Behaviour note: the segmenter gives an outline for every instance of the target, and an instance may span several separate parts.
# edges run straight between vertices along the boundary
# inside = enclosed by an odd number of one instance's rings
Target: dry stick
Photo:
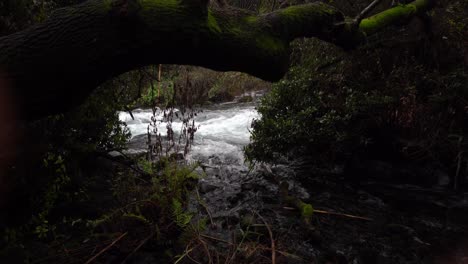
[[[206,238],[220,242],[222,242],[230,245],[234,245],[234,244],[226,240],[225,240],[215,237],[203,234],[200,234],[200,236]]]
[[[225,264],[229,264],[235,258],[237,253],[240,249],[244,241],[247,236],[247,233],[243,233],[242,239],[241,240],[239,244],[235,247],[234,247],[237,242],[233,245],[233,252],[230,258],[226,258]],[[249,232],[250,225],[249,224],[246,231]]]
[[[205,241],[204,241],[199,237],[197,238],[198,240],[202,245],[207,255],[209,262],[209,264],[212,264],[213,263],[211,255]]]
[[[183,254],[173,263],[176,264],[177,264],[187,256],[189,256],[187,255],[197,247],[191,248],[189,249],[190,244],[189,243],[186,247],[185,252],[184,250],[184,254]]]
[[[304,263],[305,261],[305,259],[294,254],[289,253],[284,251],[277,250],[275,251],[282,255],[286,257],[292,258],[303,261]]]
[[[365,220],[369,221],[373,221],[373,219],[365,217],[358,216],[347,214],[332,212],[321,210],[314,209],[314,213],[334,215],[342,216],[351,218]]]
[[[208,207],[201,198],[197,187],[196,191],[197,195],[197,199],[200,205],[202,205],[207,213],[209,217],[212,228],[215,225],[213,220],[212,215]]]
[[[152,231],[151,234],[144,239],[124,260],[120,263],[122,264],[126,263],[127,260],[135,253],[145,244],[146,244],[147,241],[153,237],[154,233]]]
[[[270,237],[271,243],[271,250],[272,254],[271,258],[272,264],[276,264],[276,256],[275,241],[273,237],[273,234],[270,227],[263,217],[257,212],[256,213],[265,225],[268,231]]]
[[[189,253],[185,256],[188,258],[188,259],[197,264],[202,264],[202,263],[198,261],[191,257]]]
[[[85,264],[89,264],[98,258],[98,257],[109,249],[124,237],[129,233],[127,232],[125,232],[125,233],[121,235],[116,239],[109,245],[103,249],[97,254],[88,260]]]
[[[361,12],[355,19],[356,24],[357,23],[360,23],[363,18],[378,4],[382,1],[380,0],[374,0],[373,2],[362,11]]]
[[[294,254],[283,251],[276,249],[276,252],[286,257],[295,258],[295,259],[303,261],[305,264],[306,260],[305,259],[301,257]],[[272,250],[271,248],[263,246],[261,246],[261,249],[266,250]]]
[[[328,211],[314,209],[313,212],[315,213],[324,214],[335,215],[347,217],[352,218],[365,220],[369,221],[373,221],[373,219],[371,218],[364,217],[347,214],[341,213],[332,212]],[[288,207],[283,207],[283,209],[292,210],[296,210],[296,208]]]

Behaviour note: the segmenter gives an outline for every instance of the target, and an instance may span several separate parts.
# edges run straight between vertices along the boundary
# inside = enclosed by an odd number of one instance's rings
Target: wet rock
[[[281,203],[281,201],[280,197],[275,196],[263,195],[262,197],[261,195],[262,201],[265,204],[276,204]]]
[[[256,187],[254,183],[248,182],[247,183],[243,183],[241,186],[242,191],[247,191],[252,190]]]
[[[371,160],[367,162],[366,162],[363,169],[363,173],[368,177],[383,180],[388,180],[395,176],[394,175],[395,169],[392,163],[384,161],[378,160]]]
[[[232,204],[237,204],[240,200],[244,199],[246,195],[243,193],[237,193],[236,195],[228,198],[228,201]]]
[[[326,252],[322,257],[322,261],[318,262],[320,263],[331,264],[348,264],[348,262],[342,252]]]
[[[377,208],[382,208],[386,206],[384,202],[379,198],[371,195],[370,194],[363,191],[359,191],[359,203],[374,206]]]
[[[440,170],[436,170],[434,174],[437,179],[437,185],[440,187],[448,187],[450,183],[450,178],[446,172]]]
[[[160,259],[157,259],[155,255],[150,252],[141,251],[134,255],[132,259],[131,258],[131,263],[139,263],[143,264],[158,263],[159,260],[160,262]]]
[[[204,194],[212,191],[216,190],[218,187],[212,184],[208,183],[204,181],[201,181],[199,184],[199,189],[200,193]]]
[[[466,227],[468,226],[468,200],[463,201],[455,204],[451,206],[447,212],[447,222],[452,225],[458,225]]]
[[[324,192],[320,194],[317,199],[319,200],[323,200],[322,201],[331,199],[332,195],[328,192]]]
[[[313,244],[320,245],[323,239],[320,231],[316,228],[312,226],[305,226],[304,229],[305,229],[304,231],[306,235],[306,239]]]
[[[259,164],[261,165],[257,168],[257,172],[262,175],[265,179],[270,180],[274,178],[275,176],[270,165],[264,164]]]
[[[285,179],[289,178],[289,175],[290,177],[292,171],[290,166],[288,165],[277,165],[273,167],[272,166],[272,171],[276,178],[280,178]]]
[[[239,104],[240,103],[244,103],[251,102],[254,100],[252,96],[246,95],[238,99]]]
[[[335,165],[331,171],[332,174],[341,175],[344,173],[345,166],[343,165],[345,164],[338,164],[336,165]]]
[[[222,228],[227,229],[231,229],[237,225],[240,221],[239,216],[235,214],[232,214],[234,215],[225,216],[222,222]]]
[[[414,236],[416,233],[414,229],[410,227],[404,225],[396,224],[390,224],[386,226],[386,230],[385,230],[388,234],[392,235],[396,234],[400,234],[406,236]]]
[[[364,244],[360,246],[356,247],[357,252],[357,256],[349,263],[364,264],[392,264],[396,261],[392,259],[387,252],[381,250]]]

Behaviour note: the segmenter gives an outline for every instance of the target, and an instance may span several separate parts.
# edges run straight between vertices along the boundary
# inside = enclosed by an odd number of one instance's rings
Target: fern
[[[173,199],[172,208],[172,213],[175,224],[181,228],[185,228],[190,222],[193,216],[189,213],[186,213],[180,201]]]

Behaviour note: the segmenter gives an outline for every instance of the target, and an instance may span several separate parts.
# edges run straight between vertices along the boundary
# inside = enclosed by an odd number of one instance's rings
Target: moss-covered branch
[[[374,33],[391,24],[424,11],[430,6],[430,0],[417,0],[410,4],[393,8],[372,17],[362,20],[359,26],[354,25],[337,9],[322,3],[315,3],[291,7],[263,15],[257,16],[241,10],[230,8],[221,9],[207,8],[207,0],[91,0],[82,4],[59,10],[48,20],[24,31],[0,38],[0,72],[14,88],[14,94],[24,117],[34,119],[53,113],[62,112],[82,102],[96,86],[108,79],[135,68],[157,63],[197,65],[223,71],[242,71],[270,81],[277,81],[286,73],[289,63],[289,42],[298,37],[315,37],[347,48],[355,46],[363,41],[366,35]]]
[[[417,0],[405,5],[401,4],[375,15],[361,21],[359,25],[359,30],[366,34],[366,35],[370,35],[382,30],[390,25],[404,22],[409,19],[427,10],[432,7],[434,1],[428,0]]]
[[[306,223],[305,224],[309,225],[311,221],[311,219],[314,213],[314,209],[311,204],[306,203],[304,202],[300,199],[296,197],[290,195],[288,190],[290,185],[286,182],[281,182],[279,186],[279,191],[281,198],[285,204],[286,204],[293,207],[294,208],[298,209],[301,215],[302,220]]]

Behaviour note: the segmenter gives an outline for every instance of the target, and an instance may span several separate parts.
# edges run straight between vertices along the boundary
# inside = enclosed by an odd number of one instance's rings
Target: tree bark
[[[0,75],[11,85],[16,102],[23,118],[36,119],[50,114],[63,112],[79,104],[102,82],[132,69],[151,64],[185,64],[196,65],[222,71],[242,71],[269,81],[277,81],[286,73],[289,63],[289,43],[297,37],[315,37],[349,49],[363,42],[366,36],[377,32],[385,27],[425,11],[432,6],[432,0],[418,0],[406,5],[400,5],[361,21],[358,25],[345,17],[340,11],[323,3],[315,3],[291,7],[256,16],[244,11],[228,7],[223,9],[209,8],[206,0],[91,0],[81,4],[58,10],[47,21],[20,32],[0,38]]]

